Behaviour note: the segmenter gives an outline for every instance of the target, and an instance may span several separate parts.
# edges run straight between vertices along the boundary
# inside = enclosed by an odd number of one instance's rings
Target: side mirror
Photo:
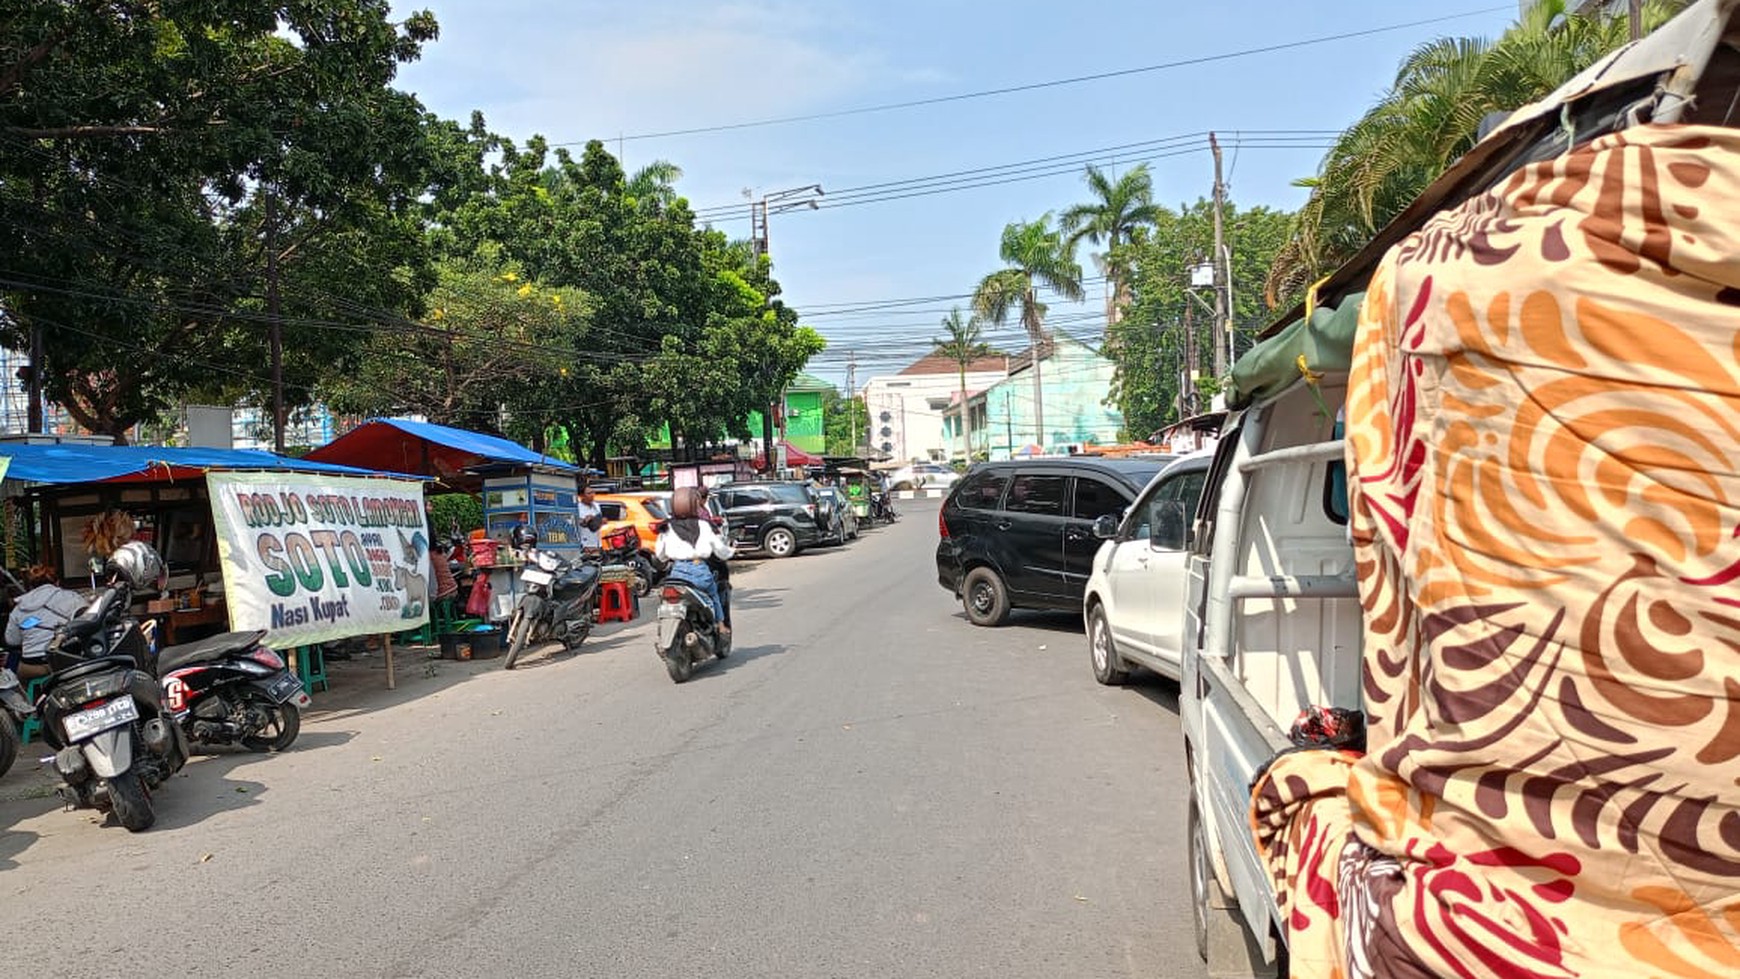
[[[1117,533],[1118,522],[1116,516],[1105,514],[1095,519],[1092,529],[1093,536],[1100,540],[1106,540],[1114,538]]]

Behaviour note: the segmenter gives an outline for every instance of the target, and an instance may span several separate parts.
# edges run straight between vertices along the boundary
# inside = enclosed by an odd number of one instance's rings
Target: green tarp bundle
[[[1319,307],[1252,349],[1233,365],[1227,396],[1229,408],[1243,408],[1276,394],[1297,381],[1302,375],[1298,358],[1305,357],[1305,367],[1315,373],[1337,373],[1347,371],[1351,363],[1351,352],[1360,309],[1365,292],[1350,294],[1337,307]]]

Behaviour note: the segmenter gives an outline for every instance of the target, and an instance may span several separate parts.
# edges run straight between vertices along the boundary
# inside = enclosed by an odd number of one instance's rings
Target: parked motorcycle
[[[626,527],[602,539],[602,559],[605,564],[623,565],[632,569],[635,578],[634,593],[642,597],[648,595],[662,577],[648,553],[642,547],[638,531],[632,527]]]
[[[277,652],[260,644],[265,632],[229,632],[202,641],[166,648],[158,656],[157,669],[162,681],[165,705],[194,747],[239,744],[252,751],[276,752],[285,750],[295,741],[300,729],[300,711],[312,703],[301,682]]]
[[[552,552],[539,550],[535,532],[522,525],[512,531],[512,543],[525,562],[519,578],[523,591],[509,620],[507,635],[509,645],[504,663],[504,669],[513,669],[519,657],[530,644],[551,639],[560,640],[568,650],[576,649],[589,635],[593,622],[593,610],[601,575],[601,567],[589,561],[575,565],[564,561]]]
[[[872,491],[870,498],[870,517],[872,521],[879,521],[890,524],[897,520],[898,516],[893,507],[891,494],[886,491]]]
[[[15,762],[21,746],[21,729],[35,711],[25,695],[19,679],[10,669],[0,668],[0,776],[4,775]]]
[[[657,650],[675,684],[689,680],[695,667],[709,657],[727,658],[732,650],[730,633],[721,634],[710,603],[706,595],[688,583],[668,578],[661,591],[661,601],[657,612],[658,629]]]
[[[36,706],[41,713],[44,741],[55,750],[54,765],[63,782],[58,791],[68,806],[110,812],[132,833],[147,829],[156,821],[150,793],[184,765],[189,754],[181,729],[162,707],[160,686],[150,671],[150,649],[138,622],[128,614],[133,592],[164,587],[167,572],[155,551],[140,541],[124,543],[109,559],[105,570],[111,581],[91,606],[58,628],[48,648],[49,665],[54,669]]]

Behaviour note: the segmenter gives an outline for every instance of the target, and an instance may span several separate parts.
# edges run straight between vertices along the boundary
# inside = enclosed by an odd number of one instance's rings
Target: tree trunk
[[[1035,290],[1030,285],[1025,297],[1024,314],[1032,344],[1031,363],[1034,396],[1035,438],[1034,443],[1043,450],[1045,443],[1045,433],[1043,409],[1043,387],[1041,361],[1043,354],[1044,335],[1042,322],[1038,313]]]

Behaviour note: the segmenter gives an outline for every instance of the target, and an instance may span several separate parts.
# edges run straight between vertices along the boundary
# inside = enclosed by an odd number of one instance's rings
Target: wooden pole
[[[383,644],[387,682],[388,689],[396,689],[396,675],[394,663],[392,637],[390,633],[383,635]]]

